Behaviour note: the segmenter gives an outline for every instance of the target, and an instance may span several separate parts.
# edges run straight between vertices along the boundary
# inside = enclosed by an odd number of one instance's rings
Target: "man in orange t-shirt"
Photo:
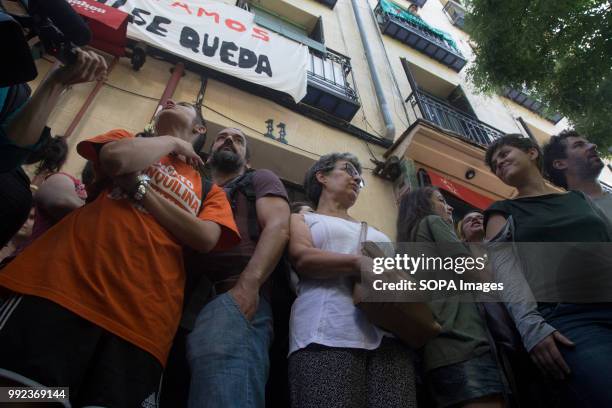
[[[118,407],[157,406],[160,379],[180,317],[185,279],[182,252],[185,245],[201,252],[223,250],[237,243],[240,238],[224,190],[214,185],[203,198],[203,184],[196,166],[202,163],[193,146],[194,141],[201,140],[206,130],[198,107],[169,101],[155,118],[156,137],[134,137],[126,131],[115,130],[80,143],[76,150],[85,158],[93,161],[99,175],[110,177],[114,183],[89,204],[74,211],[36,240],[0,272],[0,286],[13,292],[0,307],[0,383],[70,387],[70,401],[77,406],[93,405]]]

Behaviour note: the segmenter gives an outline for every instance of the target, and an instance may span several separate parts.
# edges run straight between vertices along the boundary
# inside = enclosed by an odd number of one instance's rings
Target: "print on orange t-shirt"
[[[0,285],[16,292],[46,298],[151,353],[164,365],[180,318],[185,278],[183,268],[182,248],[177,239],[139,205],[130,200],[118,188],[110,187],[99,195],[96,200],[74,211],[36,240],[1,272]],[[237,243],[239,239],[231,208],[224,191],[215,185],[208,194],[199,213],[202,184],[199,173],[177,156],[169,155],[145,170],[152,178],[151,187],[182,208],[202,220],[213,221],[221,226],[222,234],[214,250],[222,250]],[[115,130],[78,144],[77,151],[97,165],[97,150],[94,146],[133,136],[124,130]]]

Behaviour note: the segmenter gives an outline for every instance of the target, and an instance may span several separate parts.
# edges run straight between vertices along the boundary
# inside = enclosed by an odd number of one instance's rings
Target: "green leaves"
[[[612,127],[608,124],[612,116],[612,2],[605,0],[466,0],[468,12],[465,24],[466,30],[477,45],[475,49],[476,61],[467,72],[479,91],[496,92],[506,86],[518,89],[526,88],[553,111],[557,111],[567,117],[579,130],[606,150],[612,143]]]

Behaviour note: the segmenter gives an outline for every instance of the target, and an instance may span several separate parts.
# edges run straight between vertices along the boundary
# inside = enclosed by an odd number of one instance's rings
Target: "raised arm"
[[[5,126],[6,137],[16,145],[22,147],[26,147],[37,143],[44,127],[47,123],[49,116],[57,104],[62,93],[68,86],[79,83],[102,79],[106,76],[107,65],[103,57],[93,52],[78,49],[75,64],[58,68],[51,72],[48,76],[38,87],[33,95],[18,113]]]
[[[289,254],[291,262],[299,275],[306,277],[318,279],[327,279],[348,276],[359,277],[361,273],[362,268],[366,268],[370,259],[364,256],[355,254],[343,254],[326,251],[314,247],[310,230],[304,220],[304,216],[299,214],[291,215],[290,233]]]
[[[149,166],[157,162],[163,157],[173,153],[185,156],[190,163],[199,164],[203,164],[202,160],[195,152],[191,144],[178,138],[171,136],[159,136],[153,137],[127,138],[104,144],[100,150],[99,157],[101,167],[105,174],[112,177],[144,170]]]

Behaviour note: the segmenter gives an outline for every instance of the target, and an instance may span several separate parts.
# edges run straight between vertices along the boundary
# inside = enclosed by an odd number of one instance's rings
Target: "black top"
[[[30,190],[30,180],[20,166],[7,172],[0,173],[0,213],[0,247],[4,247],[21,227],[27,219],[33,203],[32,194]]]
[[[604,215],[591,204],[583,193],[575,191],[564,193],[520,198],[496,202],[485,211],[485,227],[491,214],[499,213],[506,217],[512,215],[515,227],[514,241],[526,244],[518,244],[517,248],[525,276],[536,299],[541,302],[586,302],[609,301],[612,297],[612,288],[609,277],[609,272],[612,265],[611,233]]]
[[[515,225],[515,231],[514,240],[518,242],[608,242],[612,240],[606,224],[590,205],[583,193],[575,191],[559,194],[549,194],[533,197],[527,197],[495,202],[484,212],[484,222],[485,228],[491,214],[500,213],[506,218],[512,214]]]

